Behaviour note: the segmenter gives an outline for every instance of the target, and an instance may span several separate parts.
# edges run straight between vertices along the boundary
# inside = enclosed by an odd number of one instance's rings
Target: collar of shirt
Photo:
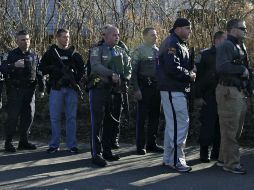
[[[156,44],[154,44],[152,45],[147,43],[143,43],[144,46],[151,48],[156,48]]]
[[[171,35],[172,35],[177,38],[180,43],[181,44],[185,44],[186,46],[186,42],[181,39],[174,31]]]
[[[26,55],[30,53],[30,50],[24,52],[18,47],[16,50],[18,54],[21,54]]]
[[[235,37],[231,35],[228,35],[227,38],[229,40],[236,44],[240,44],[240,41]]]

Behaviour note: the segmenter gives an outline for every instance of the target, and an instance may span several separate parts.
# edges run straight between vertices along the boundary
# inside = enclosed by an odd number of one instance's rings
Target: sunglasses
[[[237,29],[239,29],[243,31],[247,31],[247,28],[243,27],[237,27]]]

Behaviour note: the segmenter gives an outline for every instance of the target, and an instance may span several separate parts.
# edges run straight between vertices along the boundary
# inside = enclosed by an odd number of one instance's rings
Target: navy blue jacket
[[[165,39],[162,43],[159,49],[159,63],[157,68],[157,72],[158,84],[160,91],[166,91],[185,92],[189,92],[190,90],[190,71],[193,69],[190,62],[189,56],[189,52],[185,42],[180,39],[175,33],[173,33]]]
[[[15,48],[4,55],[4,56],[1,67],[1,72],[7,76],[5,80],[12,81],[17,81],[25,83],[29,82],[35,81],[38,83],[39,91],[42,92],[44,91],[44,79],[41,72],[38,67],[40,63],[38,55],[34,52],[30,50],[26,52],[21,52],[23,51],[19,48]],[[25,68],[18,68],[14,66],[14,63],[20,59],[24,59]]]
[[[194,94],[198,97],[205,97],[213,95],[215,96],[215,90],[217,86],[218,82],[218,76],[216,70],[216,48],[217,47],[213,46],[211,48],[203,50],[201,53],[201,57],[200,62],[196,64],[197,68],[197,75],[195,83],[196,89],[196,94]]]

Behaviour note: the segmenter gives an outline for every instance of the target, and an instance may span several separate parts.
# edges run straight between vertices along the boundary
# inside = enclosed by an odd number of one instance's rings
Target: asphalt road
[[[198,157],[199,149],[195,146],[190,146],[186,148],[188,162],[193,168],[192,172],[182,174],[161,165],[162,161],[162,154],[149,153],[144,156],[135,155],[135,146],[128,144],[121,144],[121,148],[115,152],[121,154],[121,159],[115,162],[111,162],[109,166],[104,168],[97,167],[91,164],[89,149],[89,144],[80,144],[80,153],[76,155],[72,155],[63,148],[60,152],[53,154],[46,154],[47,145],[43,143],[37,143],[38,147],[37,151],[19,151],[13,154],[6,154],[1,149],[0,156],[0,190],[15,190],[19,189],[38,190],[137,190],[141,189],[154,190],[254,190],[254,148],[241,148],[243,165],[248,169],[247,175],[232,174],[224,171],[213,162],[206,164],[199,163]],[[3,147],[3,142],[1,141],[0,146]]]

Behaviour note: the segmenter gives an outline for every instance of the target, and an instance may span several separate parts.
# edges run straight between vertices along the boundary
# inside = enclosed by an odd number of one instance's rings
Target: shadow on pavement
[[[114,162],[110,162],[108,167],[102,168],[97,167],[91,164],[90,153],[88,148],[83,149],[80,154],[73,155],[65,151],[61,151],[55,154],[46,154],[46,147],[39,148],[36,152],[19,153],[7,155],[1,152],[0,163],[0,189],[9,190],[7,189],[50,190],[126,190],[138,189],[159,190],[237,190],[254,190],[254,149],[242,149],[242,162],[249,171],[247,175],[232,174],[224,171],[213,162],[205,164],[199,162],[198,157],[199,152],[197,147],[190,147],[186,149],[188,163],[193,167],[193,171],[189,173],[179,173],[174,170],[162,165],[162,154],[156,154],[150,153],[144,156],[135,155],[135,147],[132,145],[124,145],[117,151],[121,156],[121,160]]]

